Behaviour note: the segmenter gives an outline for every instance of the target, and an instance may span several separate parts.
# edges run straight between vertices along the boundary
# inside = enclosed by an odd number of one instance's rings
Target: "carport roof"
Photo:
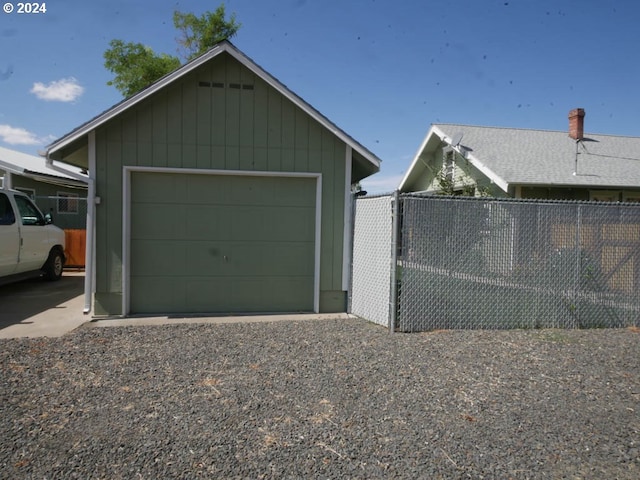
[[[81,170],[69,166],[69,175],[57,170],[48,169],[43,158],[0,147],[0,169],[8,172],[48,183],[71,187],[86,187],[87,183],[76,179],[75,175],[81,174]]]
[[[90,132],[124,111],[142,101],[149,96],[192,71],[213,58],[225,52],[229,54],[291,101],[352,148],[356,154],[355,159],[361,159],[365,161],[364,169],[367,173],[363,178],[379,171],[381,159],[337,126],[312,106],[263,69],[238,49],[228,40],[224,40],[213,47],[204,54],[187,63],[173,72],[166,75],[153,84],[130,97],[125,99],[47,146],[46,155],[51,158],[59,160],[71,153],[87,145],[87,136]]]

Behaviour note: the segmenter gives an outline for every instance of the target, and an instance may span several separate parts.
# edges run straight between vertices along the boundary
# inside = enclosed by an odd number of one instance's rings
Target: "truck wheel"
[[[47,260],[43,269],[45,274],[45,279],[51,281],[55,281],[60,279],[63,273],[64,259],[63,255],[59,249],[52,249]]]

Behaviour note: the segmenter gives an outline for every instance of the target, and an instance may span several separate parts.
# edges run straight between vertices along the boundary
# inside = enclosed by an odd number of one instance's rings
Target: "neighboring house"
[[[51,144],[46,157],[89,170],[89,227],[86,245],[95,245],[95,285],[85,284],[85,313],[91,310],[91,292],[95,292],[94,314],[103,315],[253,312],[345,312],[349,285],[351,217],[351,189],[354,184],[379,170],[379,159],[228,42],[224,41],[144,90],[118,104]],[[92,277],[88,264],[87,279]]]
[[[68,167],[68,173],[47,168],[44,158],[0,147],[0,174],[2,184],[8,188],[12,188],[27,194],[45,214],[49,213],[58,227],[65,229],[84,229],[86,222],[86,205],[87,183],[77,178],[81,174],[79,169]]]
[[[436,124],[431,127],[399,187],[400,192],[427,192],[476,196],[487,196],[520,198],[613,201],[640,201],[640,137],[629,137],[593,134],[584,134],[584,109],[574,109],[569,114],[569,132],[486,127],[448,124]]]

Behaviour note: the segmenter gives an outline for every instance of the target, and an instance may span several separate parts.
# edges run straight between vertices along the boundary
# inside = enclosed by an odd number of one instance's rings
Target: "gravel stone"
[[[385,329],[360,319],[293,322],[83,328],[60,338],[0,340],[0,478],[23,479],[292,478],[567,479],[640,479],[640,332],[637,328],[598,330],[447,331],[392,335]]]

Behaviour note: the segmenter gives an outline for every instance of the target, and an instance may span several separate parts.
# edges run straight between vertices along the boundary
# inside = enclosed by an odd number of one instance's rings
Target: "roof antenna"
[[[452,137],[451,141],[451,145],[454,147],[458,147],[463,137],[463,133],[462,132],[458,132]]]

